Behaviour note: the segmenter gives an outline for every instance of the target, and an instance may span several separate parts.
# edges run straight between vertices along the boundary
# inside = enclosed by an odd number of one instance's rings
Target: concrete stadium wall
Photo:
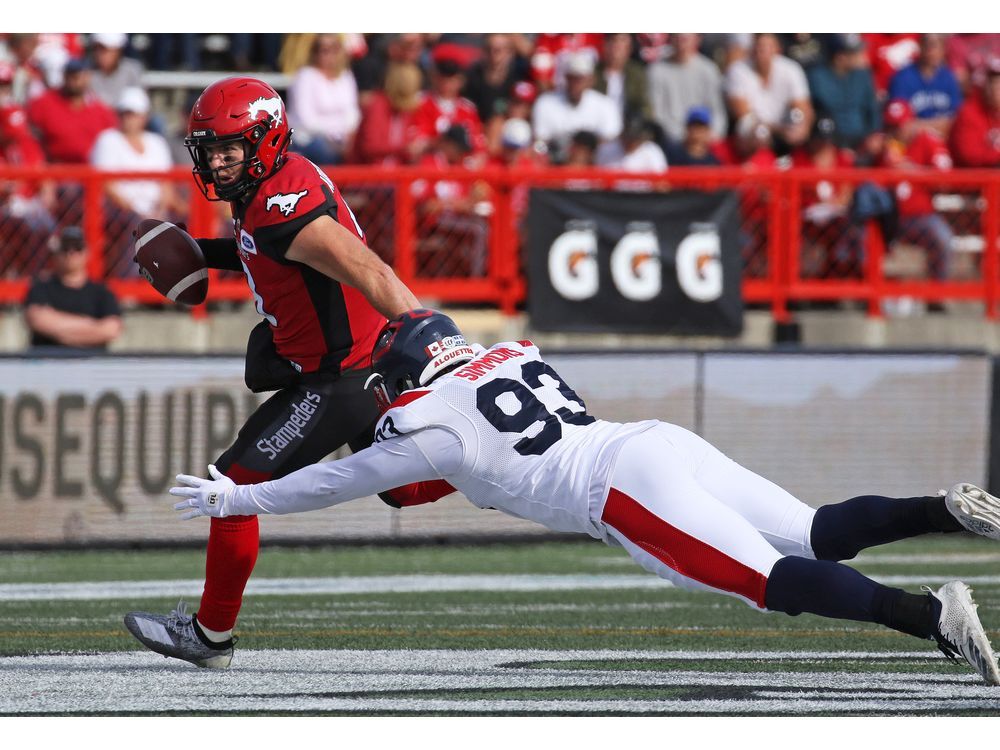
[[[905,496],[929,494],[958,480],[988,482],[994,361],[985,354],[949,353],[594,351],[550,353],[547,358],[586,401],[591,414],[613,421],[659,418],[698,432],[736,460],[816,506],[866,492]],[[230,443],[246,416],[263,400],[244,389],[242,357],[113,356],[83,359],[0,358],[0,546],[193,542],[205,539],[208,521],[178,522],[166,491],[177,472],[200,473]],[[544,534],[542,527],[492,511],[478,510],[457,495],[431,505],[395,511],[373,498],[310,514],[261,519],[263,541],[394,540]]]

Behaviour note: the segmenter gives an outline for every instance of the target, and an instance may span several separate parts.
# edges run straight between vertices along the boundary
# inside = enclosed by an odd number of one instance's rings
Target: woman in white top
[[[352,142],[361,118],[356,81],[349,67],[349,57],[341,34],[318,34],[314,40],[310,56],[310,64],[302,68],[296,73],[288,93],[288,110],[290,123],[295,129],[293,148],[317,164],[326,165],[342,163],[352,147]]]
[[[169,171],[173,165],[170,149],[164,136],[146,130],[150,105],[149,97],[140,87],[129,87],[124,89],[117,103],[120,127],[103,131],[95,142],[90,159],[92,166],[105,171]],[[180,205],[170,183],[154,180],[123,180],[108,183],[106,193],[114,207],[135,213],[143,217],[158,217],[171,210],[187,211],[184,206]]]
[[[187,215],[187,207],[170,181],[144,179],[110,180],[105,187],[105,230],[107,242],[104,249],[106,266],[109,275],[129,277],[137,275],[137,267],[131,260],[131,232],[142,218],[149,217],[173,220]],[[170,149],[164,136],[146,130],[150,105],[149,99],[143,88],[127,87],[122,92],[117,103],[119,126],[101,132],[91,152],[90,162],[96,169],[107,171],[169,171],[173,165]]]

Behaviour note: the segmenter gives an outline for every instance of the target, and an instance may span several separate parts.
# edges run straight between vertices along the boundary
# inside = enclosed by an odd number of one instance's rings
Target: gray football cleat
[[[945,495],[945,503],[948,510],[964,528],[973,533],[995,540],[1000,540],[1000,500],[977,486],[967,483],[960,483],[953,486]]]
[[[958,661],[957,655],[961,655],[989,685],[1000,686],[1000,669],[977,613],[978,605],[972,600],[970,587],[959,581],[951,581],[935,592],[927,587],[921,587],[942,604],[935,639],[940,650],[953,661]]]
[[[235,637],[214,647],[197,630],[193,617],[187,613],[185,602],[181,601],[169,616],[142,612],[129,612],[124,619],[125,626],[134,637],[150,650],[165,656],[184,660],[203,668],[225,669],[230,665],[234,650]]]

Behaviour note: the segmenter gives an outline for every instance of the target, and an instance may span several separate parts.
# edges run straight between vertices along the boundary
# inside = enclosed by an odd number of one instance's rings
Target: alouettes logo
[[[425,349],[425,353],[430,357],[435,357],[444,352],[454,348],[468,346],[464,336],[461,335],[445,336],[439,341],[432,341]]]
[[[301,198],[308,194],[308,190],[304,190],[298,193],[284,194],[280,193],[270,196],[266,200],[266,211],[270,212],[273,207],[278,207],[279,211],[286,217],[291,215],[296,209],[297,204]]]
[[[267,98],[261,97],[251,102],[248,105],[250,117],[255,120],[257,115],[262,112],[270,116],[274,121],[276,125],[280,125],[283,121],[283,106],[280,98],[276,97]]]

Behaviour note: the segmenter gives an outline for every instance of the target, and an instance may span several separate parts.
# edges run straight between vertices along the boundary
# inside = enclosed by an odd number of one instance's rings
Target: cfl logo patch
[[[460,335],[446,336],[441,340],[432,342],[424,349],[428,357],[435,357],[444,352],[457,347],[467,345],[464,336]]]
[[[217,492],[213,492],[209,494],[207,505],[212,506],[216,506],[219,501],[219,496]]]

